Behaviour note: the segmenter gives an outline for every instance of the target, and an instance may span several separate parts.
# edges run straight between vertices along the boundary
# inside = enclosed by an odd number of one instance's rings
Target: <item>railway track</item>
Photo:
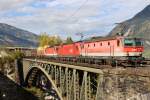
[[[57,59],[52,58],[42,57],[43,58],[38,57],[34,58],[36,57],[28,57],[26,58],[30,58],[34,59],[47,61],[59,63],[67,64],[80,66],[93,68],[100,69],[104,69],[109,68],[109,69],[117,67],[120,68],[118,67],[122,68],[121,67],[125,68],[132,67],[138,67],[136,68],[141,67],[150,67],[150,59],[146,59],[141,63],[143,64],[138,64],[136,63],[132,65],[130,64],[124,63],[126,64],[121,63],[123,64],[118,63],[116,63],[120,61],[118,61],[115,63],[116,64],[112,66],[110,63],[105,63],[105,64],[100,62],[90,61],[91,60],[87,61],[79,61],[67,59],[59,59],[55,58]]]
[[[103,65],[93,64],[83,63],[77,62],[79,63],[75,62],[61,61],[56,60],[44,59],[39,59],[37,60],[41,60],[53,62],[65,64],[75,65],[85,67],[95,68],[98,69],[111,68],[113,67],[110,65]]]

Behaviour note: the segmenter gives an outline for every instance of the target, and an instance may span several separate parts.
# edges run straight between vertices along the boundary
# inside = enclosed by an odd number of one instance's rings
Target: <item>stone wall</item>
[[[101,82],[100,87],[102,91],[101,90],[100,94],[101,92],[100,97],[101,95],[100,99],[105,100],[150,100],[150,74],[148,74],[150,71],[148,69],[150,68],[139,68],[141,69],[135,68],[125,68],[127,69],[121,68],[117,68],[119,69],[107,69],[103,70],[104,74],[102,75],[101,76]]]

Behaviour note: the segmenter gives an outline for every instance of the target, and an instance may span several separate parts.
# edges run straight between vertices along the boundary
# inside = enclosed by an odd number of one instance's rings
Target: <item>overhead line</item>
[[[82,7],[84,7],[84,5],[90,0],[85,0],[82,4],[75,12],[71,14],[71,16],[66,19],[71,18],[77,14]]]

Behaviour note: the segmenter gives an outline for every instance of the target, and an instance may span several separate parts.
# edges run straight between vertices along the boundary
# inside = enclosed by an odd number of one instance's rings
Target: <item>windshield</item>
[[[130,39],[126,39],[128,38],[124,39],[124,45],[127,46],[142,46],[143,44],[141,39],[135,39],[137,38],[133,39],[134,38]]]

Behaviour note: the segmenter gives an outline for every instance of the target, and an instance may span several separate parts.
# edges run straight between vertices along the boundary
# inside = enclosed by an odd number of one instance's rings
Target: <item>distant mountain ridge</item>
[[[121,33],[126,36],[131,37],[143,38],[144,42],[145,41],[144,45],[145,43],[145,47],[147,50],[150,49],[150,5],[149,5],[142,10],[142,11],[137,14],[132,18],[123,22],[119,23],[109,34],[108,36],[113,36],[117,34],[117,33]]]
[[[19,46],[30,47],[34,47],[38,45],[38,35],[35,34],[31,32],[21,29],[15,27],[4,23],[0,23],[0,46]]]

